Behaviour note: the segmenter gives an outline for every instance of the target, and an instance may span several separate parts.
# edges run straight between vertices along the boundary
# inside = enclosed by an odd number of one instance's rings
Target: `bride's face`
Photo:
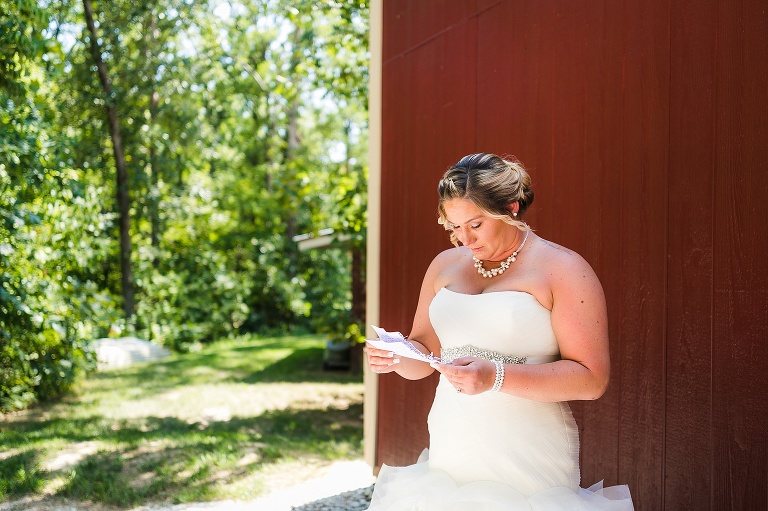
[[[500,220],[486,216],[473,202],[465,199],[450,199],[443,204],[446,215],[446,224],[453,232],[462,245],[470,249],[475,257],[482,260],[500,261],[509,256],[517,246],[516,243],[518,235],[521,231],[514,226]]]

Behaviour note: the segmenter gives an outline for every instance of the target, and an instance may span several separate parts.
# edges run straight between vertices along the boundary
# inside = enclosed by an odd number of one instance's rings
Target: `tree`
[[[92,334],[94,326],[90,319],[97,316],[108,322],[111,302],[90,280],[88,258],[98,248],[90,246],[88,232],[102,221],[96,194],[82,189],[65,157],[70,145],[66,137],[60,137],[53,129],[59,114],[53,99],[57,81],[46,74],[60,53],[56,42],[46,37],[44,30],[49,24],[48,11],[33,2],[0,3],[0,16],[8,16],[21,32],[11,36],[12,44],[6,44],[7,33],[0,31],[0,46],[14,50],[10,59],[16,66],[4,76],[4,86],[0,88],[0,269],[0,412],[22,408],[35,401],[57,397],[73,385],[77,376],[89,363],[84,339]],[[0,17],[2,26],[9,26],[6,18]]]
[[[233,333],[297,328],[347,330],[361,318],[360,282],[349,269],[361,269],[365,229],[365,86],[367,58],[366,2],[338,1],[115,0],[108,2],[65,0],[0,0],[0,28],[0,41],[0,213],[0,300],[3,379],[0,383],[0,408],[15,407],[65,391],[86,359],[89,338],[130,332],[182,351]],[[352,236],[353,247],[321,252],[299,252],[292,235],[324,228]]]
[[[83,4],[87,27],[90,35],[91,54],[97,69],[99,80],[103,89],[106,110],[116,170],[117,200],[119,215],[120,252],[120,262],[123,302],[123,310],[126,318],[130,318],[134,311],[134,296],[131,255],[130,218],[130,204],[127,172],[119,117],[117,109],[117,99],[111,83],[106,65],[103,59],[95,24],[91,0],[83,0]]]

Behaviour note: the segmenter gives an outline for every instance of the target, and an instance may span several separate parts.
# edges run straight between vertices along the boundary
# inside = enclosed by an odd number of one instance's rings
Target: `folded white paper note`
[[[377,326],[371,325],[380,339],[369,339],[366,341],[376,348],[393,352],[393,354],[404,357],[422,361],[429,363],[434,362],[440,363],[439,357],[434,357],[433,354],[425,354],[420,351],[399,332],[389,332]]]

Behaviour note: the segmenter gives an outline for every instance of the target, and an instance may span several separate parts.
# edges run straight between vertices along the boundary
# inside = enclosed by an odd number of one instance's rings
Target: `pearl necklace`
[[[490,270],[485,270],[483,267],[483,262],[473,256],[474,266],[477,270],[477,272],[485,278],[491,278],[504,273],[506,269],[508,269],[511,264],[516,261],[516,257],[520,250],[522,249],[526,242],[530,231],[526,231],[525,237],[519,247],[504,261],[502,261],[500,267]]]

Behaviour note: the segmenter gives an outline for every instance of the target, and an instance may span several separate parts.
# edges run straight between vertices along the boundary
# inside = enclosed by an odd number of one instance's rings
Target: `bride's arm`
[[[550,282],[552,290],[553,303],[551,313],[552,327],[559,346],[561,360],[548,364],[526,366],[530,371],[511,371],[508,389],[510,393],[527,395],[542,401],[591,400],[600,398],[607,388],[610,375],[610,362],[607,309],[603,289],[591,266],[578,254],[570,252],[552,261]]]
[[[587,262],[577,254],[569,251],[554,258],[550,258],[540,267],[547,268],[552,291],[553,304],[551,312],[552,326],[559,345],[561,361],[535,365],[506,364],[502,392],[528,399],[547,402],[597,399],[605,392],[609,380],[610,368],[606,305],[603,290],[594,272]],[[464,358],[438,368],[454,386],[469,394],[475,394],[487,391],[493,386],[496,369],[491,361],[473,358]]]
[[[437,291],[436,287],[442,267],[445,263],[447,254],[443,252],[434,259],[425,274],[422,284],[417,307],[412,326],[408,339],[416,348],[426,354],[435,354],[439,356],[440,344],[429,319],[428,312],[429,306]],[[430,375],[434,370],[428,363],[403,357],[390,356],[389,352],[375,348],[368,343],[366,350],[369,365],[373,371],[380,374],[394,372],[407,379],[416,380]]]

